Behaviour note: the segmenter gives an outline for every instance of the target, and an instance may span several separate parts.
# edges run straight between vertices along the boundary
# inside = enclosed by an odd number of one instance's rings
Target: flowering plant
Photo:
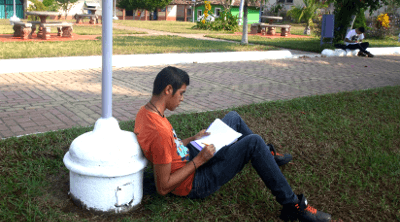
[[[390,22],[389,17],[387,14],[386,12],[386,14],[382,14],[378,16],[377,21],[377,26],[378,26],[377,28],[383,27],[387,29],[387,28],[391,27],[389,25]]]
[[[386,13],[387,14],[382,14],[376,17],[368,19],[369,29],[371,29],[366,32],[368,38],[374,37],[379,39],[383,39],[387,37],[396,36],[398,35],[398,28],[397,28],[400,24],[400,19],[397,18],[397,16]]]
[[[201,22],[204,24],[205,24],[206,20],[207,16],[208,18],[208,13],[211,9],[211,6],[210,1],[205,1],[205,6],[204,17]]]

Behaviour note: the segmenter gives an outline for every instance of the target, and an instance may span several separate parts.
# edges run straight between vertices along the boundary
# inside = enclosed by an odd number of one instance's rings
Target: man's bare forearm
[[[357,43],[357,41],[352,41],[347,38],[346,37],[345,42],[352,43]]]
[[[198,168],[205,163],[204,162],[199,156],[197,156],[191,161],[190,161],[184,166],[170,175],[170,177],[166,187],[163,188],[163,194],[165,195],[171,192],[172,191],[184,181],[188,176],[194,172],[195,172],[195,165],[197,169]]]
[[[183,140],[182,141],[183,145],[185,146],[192,141],[196,139],[195,138],[194,136],[187,138]]]

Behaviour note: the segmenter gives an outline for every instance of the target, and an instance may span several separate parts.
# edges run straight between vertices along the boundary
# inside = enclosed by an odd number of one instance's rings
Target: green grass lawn
[[[73,28],[73,33],[75,33],[81,35],[102,35],[102,27],[100,26],[82,26],[74,25]],[[139,32],[131,30],[120,29],[113,27],[113,35],[124,34],[148,34],[145,32]],[[54,28],[54,32],[57,32],[56,28],[55,30]]]
[[[201,34],[227,34],[232,33],[234,32],[226,31],[218,31],[204,30],[190,29],[196,24],[191,22],[168,21],[148,21],[126,20],[116,20],[118,21],[114,21],[114,22],[124,26],[142,28],[154,30],[170,32],[175,33]]]
[[[147,21],[125,20],[118,20],[114,22],[123,26],[142,28],[160,31],[164,31],[176,33],[202,34],[230,34],[233,32],[225,31],[218,31],[204,30],[190,29],[196,24],[190,22],[168,21]],[[291,33],[298,35],[302,35],[304,30],[305,24],[301,23],[290,23],[291,27]],[[243,28],[244,27],[240,26],[238,31],[242,32]],[[277,33],[280,33],[280,29],[276,29]],[[248,30],[250,33],[250,25],[248,25]],[[286,22],[281,24],[286,24]]]
[[[281,38],[269,39],[264,37],[256,36],[252,36],[248,35],[248,42],[250,43],[280,47],[290,49],[308,51],[320,53],[324,48],[334,49],[334,47],[330,45],[326,44],[320,46],[320,40],[317,38]],[[243,36],[225,35],[206,35],[206,37],[210,37],[220,39],[231,40],[240,42]]]
[[[335,49],[334,45],[326,44],[320,45],[320,38],[315,37],[313,38],[288,38],[286,39],[282,38],[270,39],[258,36],[248,36],[248,42],[250,43],[266,45],[298,50],[308,51],[320,53],[324,49],[328,48],[329,49]],[[398,42],[396,37],[393,37],[382,40],[378,39],[366,39],[365,41],[369,42],[371,47],[400,47],[400,42]],[[243,36],[223,35],[206,35],[206,37],[210,37],[219,39],[232,40],[240,42]]]
[[[81,35],[101,35],[102,33],[102,27],[100,26],[81,26],[75,25],[75,19],[74,21],[70,20],[67,20],[67,22],[73,23],[73,33],[75,33]],[[14,33],[13,26],[11,26],[8,19],[0,19],[0,34],[12,34]],[[131,30],[119,29],[118,29],[114,27],[113,29],[113,33],[114,35],[121,34],[146,34],[146,32],[139,32]],[[51,33],[57,33],[57,29],[53,27],[52,29],[51,27]],[[48,20],[51,22],[56,22],[54,21],[61,22],[58,20]],[[25,22],[29,20],[21,20]],[[61,20],[62,23],[65,20]]]
[[[288,100],[267,102],[234,108],[242,117],[253,131],[262,136],[267,143],[273,143],[279,152],[290,152],[294,156],[293,162],[280,168],[295,192],[305,194],[310,204],[318,209],[332,214],[334,219],[340,218],[344,221],[400,221],[400,86],[399,86],[299,98]],[[203,200],[190,200],[169,194],[164,197],[156,193],[143,195],[142,205],[138,210],[122,215],[97,215],[81,210],[72,203],[67,194],[69,190],[69,173],[63,163],[63,158],[73,140],[78,136],[93,129],[92,127],[77,128],[0,140],[0,221],[7,221],[248,221],[278,221],[280,206],[249,163],[244,168],[239,174],[215,193]],[[216,118],[222,118],[229,110],[176,115],[168,117],[180,138],[185,138],[193,135],[210,124]],[[120,122],[122,130],[133,131],[134,121]]]
[[[113,54],[143,54],[162,53],[195,52],[208,52],[231,51],[261,51],[278,49],[272,46],[258,45],[253,45],[243,46],[239,44],[214,41],[200,40],[186,38],[174,36],[152,36],[140,37],[128,36],[126,37],[118,36],[113,37]],[[23,58],[50,57],[79,56],[101,55],[101,40],[88,40],[84,41],[71,41],[49,42],[0,42],[0,59]]]

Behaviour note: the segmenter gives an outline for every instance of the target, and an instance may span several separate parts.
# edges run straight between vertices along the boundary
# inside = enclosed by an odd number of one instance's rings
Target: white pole
[[[244,0],[241,0],[239,10],[239,16],[238,21],[239,25],[241,25],[242,19],[243,10]]]
[[[113,38],[112,34],[113,30],[112,17],[112,5],[111,0],[103,0],[102,21],[102,81],[102,118],[106,119],[112,117],[112,70]]]
[[[13,25],[14,25],[14,22],[19,21],[21,20],[16,16],[16,4],[15,0],[13,0],[13,10],[14,14],[13,15],[10,19],[10,24]]]
[[[116,14],[116,0],[114,0],[114,15],[113,20],[118,20],[118,18]]]
[[[63,162],[70,172],[70,190],[69,195],[75,204],[88,210],[96,212],[113,213],[123,213],[139,208],[143,195],[143,175],[144,169],[148,163],[141,149],[134,133],[120,129],[118,121],[112,115],[112,54],[113,38],[112,33],[113,19],[113,0],[102,0],[102,112],[102,116],[96,121],[93,131],[87,132],[75,138],[64,157]]]
[[[193,17],[193,21],[191,22],[195,22],[194,19],[195,3],[195,0],[191,0],[193,1],[193,7],[192,11]]]

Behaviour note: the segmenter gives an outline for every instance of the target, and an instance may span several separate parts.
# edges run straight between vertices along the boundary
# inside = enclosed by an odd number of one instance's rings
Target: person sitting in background
[[[350,30],[346,35],[344,42],[345,42],[345,45],[341,44],[336,44],[335,46],[336,48],[340,48],[344,50],[348,49],[355,50],[353,49],[358,49],[360,50],[358,54],[358,56],[362,56],[363,57],[367,56],[370,57],[375,57],[369,52],[365,50],[369,47],[369,42],[362,42],[364,38],[364,34],[363,34],[365,31],[364,27],[358,27],[360,28]]]

